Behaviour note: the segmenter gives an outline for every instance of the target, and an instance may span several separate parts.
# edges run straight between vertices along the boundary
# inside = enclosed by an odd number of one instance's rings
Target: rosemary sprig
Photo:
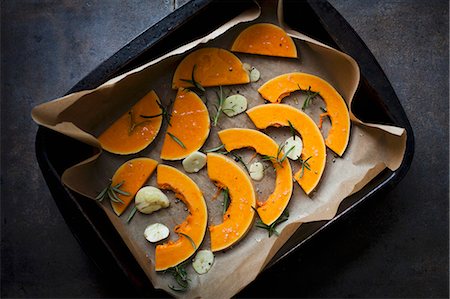
[[[137,212],[137,208],[138,207],[134,206],[131,212],[126,221],[127,225],[129,223],[136,213]]]
[[[222,189],[223,199],[223,214],[224,216],[228,208],[230,203],[229,192],[228,188],[224,188]]]
[[[190,280],[188,277],[187,272],[185,268],[187,261],[185,262],[180,264],[174,267],[168,268],[165,272],[171,273],[178,285],[178,287],[173,286],[169,284],[169,288],[177,292],[185,292],[189,286],[189,282]]]
[[[291,120],[287,120],[289,125],[291,134],[294,140],[296,136],[295,134],[295,130],[291,122],[289,121]]]
[[[186,234],[181,232],[177,232],[178,234],[183,236],[187,238],[191,243],[192,247],[193,245],[194,250],[197,250],[197,247],[195,243],[192,238],[188,235]]]
[[[277,151],[277,155],[276,157],[268,155],[262,155],[261,158],[264,161],[274,161],[280,165],[282,167],[283,167],[282,164],[286,158],[287,158],[289,153],[296,147],[294,146],[293,146],[290,148],[280,156],[281,152],[282,153],[285,146],[285,144],[280,144]]]
[[[190,280],[188,277],[187,272],[185,268],[187,261],[184,262],[174,267],[171,267],[165,271],[171,273],[177,283],[179,287],[177,287],[169,285],[169,288],[173,290],[178,292],[182,292],[186,291],[189,286],[189,282]],[[192,238],[188,235],[184,233],[180,232],[177,233],[187,238],[191,243],[195,251],[198,248]]]
[[[154,115],[149,115],[151,116],[145,115],[140,115],[141,118],[148,119],[155,118],[161,116],[162,116],[163,120],[168,123],[169,126],[171,126],[170,120],[171,116],[172,115],[168,112],[170,107],[172,104],[172,99],[170,102],[167,106],[167,107],[162,105],[162,103],[158,100],[157,99],[157,103],[162,112],[158,114]]]
[[[120,199],[117,194],[120,194],[125,196],[129,196],[131,194],[127,192],[120,189],[120,188],[124,183],[126,181],[121,181],[121,182],[114,186],[112,186],[112,180],[109,185],[99,193],[95,199],[99,201],[99,202],[103,201],[104,198],[108,197],[111,201],[124,204],[123,200]]]
[[[310,87],[309,85],[308,90],[306,90],[306,97],[303,103],[302,110],[305,110],[311,103],[314,98],[318,95],[319,95],[319,92],[312,92],[311,89],[311,85]]]
[[[204,87],[198,82],[195,79],[195,70],[197,66],[198,65],[194,64],[190,80],[188,79],[180,79],[181,81],[186,82],[192,85],[192,87],[201,93],[204,93],[205,91]],[[188,89],[190,89],[189,87]]]
[[[204,150],[205,153],[217,152],[221,149],[224,148],[224,144],[221,145],[210,149]]]
[[[289,153],[296,147],[294,146],[292,146],[292,147],[287,150],[289,151],[286,151],[282,157],[278,159],[278,163],[281,165],[286,158],[287,158]]]
[[[168,132],[166,133],[177,143],[183,148],[186,149],[186,147],[182,141],[174,135],[172,133]]]
[[[281,216],[270,225],[263,223],[259,218],[256,223],[256,227],[264,229],[266,229],[268,232],[269,237],[270,237],[274,234],[277,236],[279,236],[279,232],[276,230],[276,226],[288,220],[289,216],[289,214],[288,210],[284,210]]]
[[[222,86],[219,86],[219,89],[220,93],[216,91],[216,94],[218,99],[218,103],[217,107],[215,104],[214,106],[216,109],[216,113],[214,117],[213,118],[213,126],[216,126],[219,120],[221,113],[226,110],[235,111],[232,109],[224,109],[223,107],[225,99],[226,98],[223,92]]]
[[[310,171],[311,171],[310,164],[308,162],[312,157],[313,156],[309,156],[306,160],[301,159],[301,158],[299,159],[302,166],[301,165],[301,169],[300,173],[299,178],[302,178],[304,174],[305,170],[306,169]]]

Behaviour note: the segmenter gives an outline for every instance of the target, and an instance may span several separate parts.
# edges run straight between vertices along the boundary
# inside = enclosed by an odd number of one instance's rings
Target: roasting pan
[[[353,111],[362,121],[395,125],[407,129],[406,151],[401,166],[395,171],[385,170],[361,190],[347,198],[341,204],[336,217],[328,221],[321,221],[303,224],[275,255],[266,268],[270,268],[282,259],[291,259],[294,263],[296,252],[309,240],[346,216],[350,211],[358,213],[358,206],[376,196],[392,189],[404,177],[410,166],[414,151],[414,140],[412,128],[404,111],[388,79],[368,48],[342,16],[327,2],[327,1],[321,0],[311,1],[285,1],[285,22],[292,28],[350,55],[358,62],[361,72],[361,80],[352,105]],[[36,136],[36,153],[40,168],[57,206],[78,242],[92,260],[105,275],[118,296],[135,297],[157,297],[168,296],[165,292],[153,288],[150,282],[105,214],[93,201],[73,192],[60,183],[63,170],[95,154],[97,149],[40,126]],[[252,1],[193,0],[175,11],[156,24],[149,28],[101,64],[71,89],[68,93],[94,88],[116,76],[164,54],[188,42],[205,35],[251,6]],[[262,297],[264,293],[251,293],[252,296]],[[291,273],[280,273],[289,277]],[[257,279],[251,284],[259,284]],[[302,18],[297,17],[300,11]]]

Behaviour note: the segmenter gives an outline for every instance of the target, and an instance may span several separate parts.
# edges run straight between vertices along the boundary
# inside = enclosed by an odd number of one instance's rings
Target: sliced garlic
[[[290,151],[289,150],[293,147],[295,148],[289,152],[287,156],[289,159],[293,160],[297,160],[300,158],[302,151],[303,147],[303,143],[300,137],[298,136],[292,136],[285,141],[284,152]]]
[[[255,69],[257,68],[252,68],[250,72],[250,81],[253,82],[257,82],[260,78],[260,74],[259,70]]]
[[[260,162],[255,162],[250,165],[249,170],[250,176],[253,180],[258,181],[259,181],[263,178],[264,174],[264,167],[262,163]]]
[[[199,274],[204,274],[208,272],[211,268],[213,264],[214,260],[214,254],[209,250],[201,250],[199,251],[198,251],[193,261],[193,267],[195,271]]]
[[[165,194],[159,189],[152,186],[145,186],[138,191],[135,197],[135,206],[140,212],[145,214],[149,214],[162,208],[167,208],[170,204],[169,200]]]
[[[193,173],[197,172],[201,169],[206,165],[206,155],[200,152],[196,151],[191,154],[185,158],[182,162],[183,167],[185,171],[189,173]]]
[[[153,243],[160,241],[168,237],[169,235],[169,230],[164,224],[158,223],[153,223],[155,224],[148,225],[145,230],[144,233],[145,238],[150,242]]]
[[[239,114],[243,112],[247,109],[247,100],[244,96],[237,94],[229,96],[225,99],[222,108],[223,112],[229,117],[232,117]]]
[[[252,66],[251,65],[247,63],[243,63],[243,67],[246,71],[250,72],[252,68]]]

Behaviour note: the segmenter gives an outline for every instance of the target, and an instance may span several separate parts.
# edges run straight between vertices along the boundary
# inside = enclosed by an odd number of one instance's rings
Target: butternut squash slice
[[[303,73],[288,73],[274,78],[262,85],[258,90],[263,98],[273,103],[278,103],[292,92],[299,90],[306,90],[310,87],[312,91],[317,91],[323,99],[327,107],[327,113],[331,120],[331,127],[325,141],[327,146],[338,155],[342,156],[349,142],[350,130],[350,119],[348,109],[344,100],[334,87],[324,80],[314,75]]]
[[[244,84],[250,82],[249,74],[244,68],[242,62],[232,53],[224,49],[218,48],[201,48],[187,55],[179,64],[174,74],[171,88],[176,89],[180,87],[193,87],[194,82],[199,83],[201,86],[206,87],[224,85]]]
[[[297,57],[297,51],[295,43],[289,35],[281,28],[275,25],[268,23],[259,23],[250,26],[241,32],[235,40],[231,48],[232,51],[239,52],[271,56],[295,58]]]
[[[160,158],[166,160],[179,160],[184,158],[201,148],[209,135],[210,127],[210,120],[208,111],[206,106],[200,98],[193,92],[187,89],[179,89],[173,106],[171,119],[165,137],[161,152]]]
[[[156,137],[160,129],[162,121],[162,117],[160,116],[149,119],[142,118],[140,115],[157,115],[162,113],[161,109],[158,104],[159,99],[154,91],[151,91],[139,101],[127,112],[118,119],[98,137],[98,139],[103,149],[111,153],[124,155],[129,154],[136,153],[146,148]]]
[[[201,191],[194,181],[186,175],[173,167],[160,164],[157,169],[157,184],[162,189],[168,189],[174,191],[178,199],[182,200],[189,210],[189,214],[185,220],[174,228],[179,238],[175,241],[169,241],[163,244],[156,246],[155,257],[155,271],[161,271],[173,267],[181,263],[191,257],[203,241],[206,230],[208,216],[206,204]]]
[[[256,201],[255,192],[251,180],[246,172],[231,159],[222,154],[208,153],[207,160],[208,176],[217,185],[222,188],[227,188],[231,201],[223,217],[223,222],[217,225],[211,226],[209,228],[211,236],[211,249],[213,252],[223,250],[233,245],[243,238],[250,228],[254,218],[254,209],[256,206]]]
[[[247,114],[258,129],[264,129],[270,126],[289,126],[289,121],[294,128],[301,136],[303,143],[303,147],[301,156],[302,162],[307,160],[310,170],[304,166],[293,176],[307,195],[318,185],[318,184],[325,168],[326,158],[326,150],[325,143],[320,131],[312,119],[306,114],[300,110],[285,104],[266,104],[257,106],[247,111]],[[284,150],[287,151],[286,147]]]
[[[275,187],[273,193],[264,201],[257,201],[258,206],[257,211],[263,223],[270,225],[282,214],[288,204],[291,197],[293,185],[292,178],[292,169],[287,158],[279,166],[277,161],[272,161],[276,170],[276,174]],[[231,151],[237,149],[249,147],[254,149],[258,154],[276,157],[278,152],[278,144],[268,136],[263,133],[253,129],[235,128],[223,130],[217,133],[227,151]]]
[[[158,162],[149,158],[135,158],[123,163],[116,171],[113,176],[111,185],[115,186],[120,183],[123,182],[120,189],[127,192],[130,195],[116,194],[124,203],[110,201],[115,213],[119,216],[124,212],[140,188],[145,184],[156,168]]]

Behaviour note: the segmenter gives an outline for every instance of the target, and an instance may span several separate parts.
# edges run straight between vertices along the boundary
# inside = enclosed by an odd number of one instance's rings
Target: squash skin
[[[206,231],[208,217],[206,204],[202,192],[193,180],[183,173],[175,168],[167,165],[160,164],[157,169],[157,184],[162,189],[171,190],[175,192],[177,197],[182,200],[189,210],[189,214],[185,221],[175,227],[174,230],[178,235],[179,238],[175,241],[171,241],[156,246],[155,255],[155,271],[162,271],[179,264],[191,257],[200,246],[204,238]],[[188,235],[195,244],[195,249],[189,239],[182,234]]]
[[[280,127],[281,126],[289,126],[289,120],[297,132],[301,135],[303,143],[303,148],[301,158],[304,160],[311,156],[311,160],[308,160],[311,170],[304,169],[302,177],[300,169],[294,176],[294,177],[306,194],[310,194],[318,185],[325,168],[326,162],[326,148],[324,140],[320,131],[312,119],[306,114],[300,110],[285,104],[264,104],[252,108],[247,111],[247,114],[258,129],[264,129],[270,126]]]
[[[227,50],[219,48],[209,48],[201,48],[192,52],[182,60],[175,71],[172,82],[172,87],[173,89],[192,87],[192,83],[185,82],[181,79],[192,80],[192,73],[195,65],[195,70],[194,74],[196,82],[200,83],[203,87],[207,87],[223,85],[245,84],[250,82],[249,74],[243,67],[243,65],[239,58]]]
[[[264,202],[260,201],[256,202],[258,206],[257,211],[262,222],[270,226],[283,212],[288,204],[292,194],[293,183],[291,166],[287,158],[283,162],[281,168],[276,162],[272,161],[276,170],[276,176],[274,192]],[[265,134],[256,130],[241,128],[232,128],[223,130],[218,133],[220,139],[224,145],[225,149],[229,152],[233,150],[247,147],[252,148],[258,153],[262,155],[266,155],[275,157],[277,155],[278,145],[275,141]]]
[[[298,57],[295,43],[289,35],[281,28],[273,24],[267,23],[258,23],[248,27],[241,32],[235,40],[230,51],[254,54],[272,56],[294,58]]]
[[[325,140],[327,147],[340,156],[342,156],[348,144],[350,135],[350,118],[348,109],[344,100],[338,92],[326,81],[314,75],[299,72],[297,73],[290,73],[281,75],[270,80],[260,87],[258,91],[263,98],[273,103],[278,103],[292,92],[302,89],[307,91],[310,86],[312,91],[318,91],[326,104],[328,114],[331,120],[331,127],[327,137]]]
[[[226,212],[223,217],[223,223],[209,227],[211,239],[211,250],[214,252],[223,250],[235,244],[242,239],[249,230],[253,222],[256,204],[256,198],[254,189],[251,180],[245,171],[234,162],[234,160],[221,154],[212,153],[208,153],[207,160],[208,175],[210,179],[216,183],[219,187],[228,188],[228,190],[231,202]]]
[[[168,126],[161,152],[160,158],[166,160],[179,160],[184,158],[201,148],[209,135],[210,127],[210,119],[208,109],[201,99],[193,92],[187,89],[179,89],[173,106],[171,119],[170,120],[171,126]],[[182,141],[186,148],[184,148],[173,139],[168,133],[172,134]]]
[[[131,195],[125,196],[127,195],[117,194],[117,195],[124,203],[124,204],[111,201],[111,205],[116,215],[120,216],[126,209],[138,191],[145,183],[156,169],[158,162],[152,159],[151,158],[138,158],[132,159],[124,163],[117,169],[112,178],[112,187],[123,181],[124,182],[120,189],[129,193]]]
[[[160,129],[162,121],[162,117],[161,116],[150,119],[145,119],[139,116],[142,115],[157,115],[161,113],[161,109],[156,102],[159,100],[155,92],[152,90],[134,105],[130,110],[125,113],[118,119],[98,137],[98,139],[103,149],[111,153],[124,155],[136,153],[146,148],[156,137]],[[135,127],[130,134],[130,111],[133,111],[133,116],[135,123],[146,122]]]

